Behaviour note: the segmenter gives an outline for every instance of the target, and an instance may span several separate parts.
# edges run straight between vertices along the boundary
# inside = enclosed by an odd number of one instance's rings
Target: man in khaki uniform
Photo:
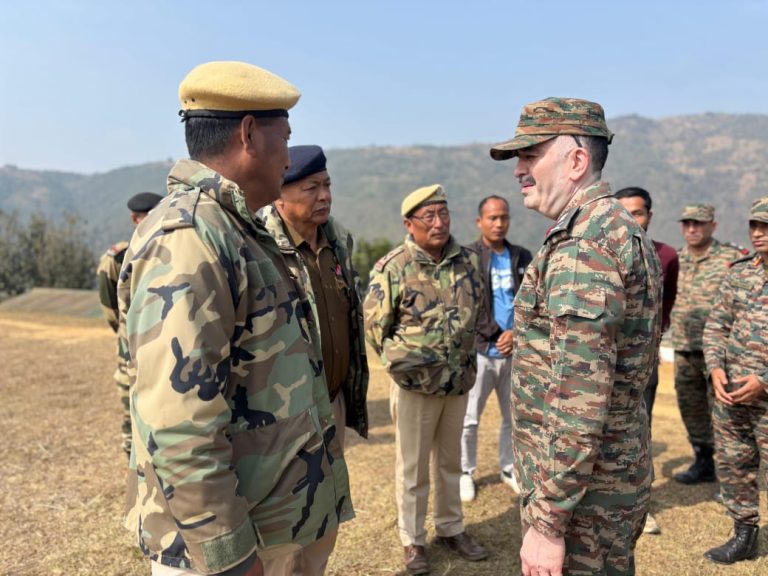
[[[706,204],[691,204],[684,207],[680,220],[686,245],[679,253],[678,295],[671,316],[670,340],[675,353],[675,387],[680,413],[696,458],[688,469],[674,475],[674,480],[684,484],[695,484],[716,481],[713,457],[714,443],[711,417],[714,397],[713,391],[708,381],[703,351],[702,336],[705,324],[722,282],[732,262],[745,255],[740,249],[728,243],[721,243],[712,236],[717,226],[714,207]]]
[[[323,370],[333,410],[337,436],[343,451],[346,425],[353,428],[363,437],[367,437],[368,420],[366,402],[368,374],[358,276],[352,265],[353,240],[349,232],[331,216],[331,179],[326,167],[326,156],[318,145],[289,147],[290,167],[284,176],[280,198],[261,211],[266,229],[273,235],[294,277],[298,279],[312,310],[313,341],[323,361]],[[294,570],[302,575],[323,574],[335,541],[329,539],[327,549],[313,550],[308,554],[306,549],[298,553]]]
[[[125,241],[121,241],[111,247],[100,259],[97,271],[97,283],[102,312],[109,325],[116,334],[118,330],[119,318],[117,292],[117,285],[124,256],[129,243]],[[122,423],[122,447],[128,456],[131,450],[131,424],[129,400],[129,383],[126,364],[118,349],[117,360],[117,366],[113,376],[118,389],[123,414]],[[162,200],[162,196],[149,192],[143,192],[132,196],[126,204],[131,213],[131,220],[134,226],[138,225],[155,206]]]
[[[460,496],[461,456],[460,442],[468,392],[473,387],[476,371],[474,335],[478,312],[482,304],[483,286],[478,253],[459,245],[450,234],[450,214],[442,185],[432,185],[415,190],[402,201],[401,211],[408,234],[404,243],[376,263],[364,307],[367,340],[380,357],[391,379],[390,406],[395,427],[396,461],[395,487],[400,537],[404,547],[406,568],[410,574],[426,574],[431,570],[425,552],[426,538],[425,521],[430,485],[430,456],[435,493],[433,510],[437,542],[450,548],[466,559],[473,561],[485,559],[488,553],[465,532]]]

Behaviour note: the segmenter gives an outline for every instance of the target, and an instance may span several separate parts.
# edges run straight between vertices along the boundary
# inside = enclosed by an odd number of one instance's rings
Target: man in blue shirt
[[[513,344],[514,296],[520,285],[525,270],[532,258],[531,253],[524,248],[509,243],[506,238],[510,222],[509,207],[506,199],[493,195],[485,198],[480,202],[476,223],[481,233],[481,239],[469,246],[480,254],[482,268],[486,278],[484,305],[478,316],[475,341],[478,364],[475,384],[470,391],[463,427],[462,442],[462,476],[460,480],[460,495],[463,502],[475,500],[476,488],[473,476],[477,466],[477,430],[481,416],[490,395],[495,390],[498,399],[502,420],[499,438],[499,462],[501,470],[501,479],[519,493],[513,470],[511,399],[511,369]]]

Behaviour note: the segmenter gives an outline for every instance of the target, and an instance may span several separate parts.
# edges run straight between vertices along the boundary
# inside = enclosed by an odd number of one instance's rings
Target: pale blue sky
[[[91,172],[186,155],[177,97],[178,83],[193,66],[208,60],[244,60],[272,70],[297,85],[304,95],[292,112],[293,144],[318,143],[329,149],[372,145],[457,144],[498,141],[512,135],[522,104],[549,96],[577,96],[602,102],[609,118],[633,113],[654,118],[707,112],[768,113],[768,0],[638,2],[585,0],[517,1],[398,0],[388,1],[173,1],[0,0],[0,164],[14,164],[21,168]]]

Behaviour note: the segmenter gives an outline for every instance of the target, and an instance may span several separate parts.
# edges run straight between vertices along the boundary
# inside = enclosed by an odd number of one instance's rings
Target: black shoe
[[[430,572],[430,567],[426,556],[424,547],[417,545],[404,546],[404,560],[406,569],[408,573],[415,576],[429,574]]]
[[[449,537],[438,536],[436,540],[438,543],[446,546],[457,553],[463,558],[470,561],[479,561],[488,558],[488,553],[486,549],[469,536],[465,531],[455,536]]]
[[[699,445],[694,445],[695,457],[694,463],[685,471],[674,475],[674,480],[680,483],[689,485],[702,483],[713,482],[716,480],[715,470],[713,456],[713,449],[711,446]]]
[[[705,557],[714,562],[722,564],[732,564],[739,561],[756,558],[758,550],[758,540],[759,526],[735,522],[735,533],[734,537],[722,546],[711,549],[705,553]]]

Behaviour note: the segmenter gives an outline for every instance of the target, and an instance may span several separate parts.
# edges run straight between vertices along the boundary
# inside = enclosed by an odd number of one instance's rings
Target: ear
[[[403,223],[408,233],[411,234],[412,232],[413,223],[407,218],[403,218]]]
[[[717,228],[717,223],[718,222],[714,221],[712,223],[712,231],[714,232]]]
[[[136,226],[140,223],[144,216],[144,214],[137,213],[135,212],[131,212],[131,220],[134,226]]]
[[[586,148],[576,148],[571,153],[569,161],[570,173],[570,179],[576,182],[580,181],[590,170],[591,159]]]
[[[651,211],[649,211],[648,214],[648,225],[650,225],[653,216],[653,212]]]
[[[476,219],[476,226],[478,229],[480,228],[481,218],[479,215]]]
[[[262,134],[259,126],[253,116],[247,115],[242,120],[240,124],[239,136],[239,140],[241,148],[252,156],[258,156],[261,150],[262,142]]]

